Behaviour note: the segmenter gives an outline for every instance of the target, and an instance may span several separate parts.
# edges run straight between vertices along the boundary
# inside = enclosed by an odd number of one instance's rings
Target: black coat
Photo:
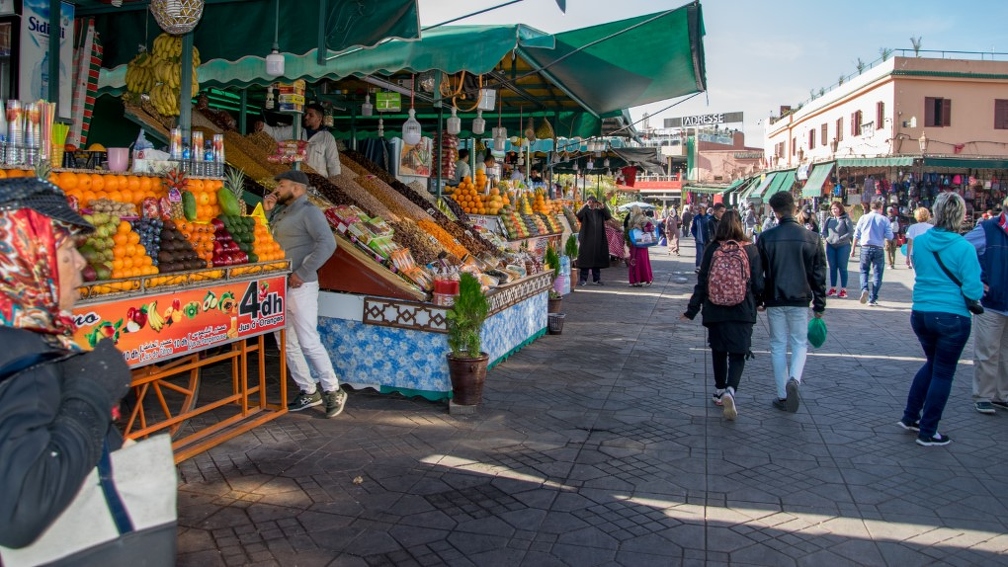
[[[757,246],[765,273],[765,286],[763,296],[763,304],[768,307],[781,306],[808,306],[811,302],[814,311],[822,313],[825,309],[825,280],[826,270],[825,253],[818,234],[812,232],[801,225],[792,217],[783,217],[778,226],[763,232],[757,242]]]
[[[80,488],[85,478],[99,461],[103,440],[110,440],[110,449],[118,448],[122,441],[111,424],[111,409],[114,403],[90,377],[74,370],[93,353],[89,353],[29,368],[0,383],[0,546],[22,547],[34,541],[68,505]],[[38,333],[0,326],[0,367],[27,354],[54,350]],[[120,364],[105,366],[109,372],[125,372],[127,384],[129,371],[119,353]]]
[[[730,322],[756,323],[757,317],[757,300],[762,295],[764,287],[764,273],[760,257],[755,246],[751,244],[744,245],[744,249],[747,254],[750,266],[750,276],[749,289],[743,302],[735,306],[722,306],[711,303],[708,298],[708,275],[714,252],[720,247],[720,241],[715,241],[705,248],[696,284],[685,314],[691,321],[702,308],[703,325],[708,326],[719,323]]]
[[[579,269],[590,268],[609,268],[609,250],[604,223],[612,218],[608,208],[592,209],[586,204],[576,214],[581,226],[579,234],[579,252],[577,260]]]

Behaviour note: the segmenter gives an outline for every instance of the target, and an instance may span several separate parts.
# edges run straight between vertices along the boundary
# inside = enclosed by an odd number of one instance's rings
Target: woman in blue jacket
[[[949,436],[936,431],[948,398],[957,364],[971,331],[971,314],[965,302],[979,300],[983,294],[980,265],[974,247],[957,233],[965,216],[965,203],[957,193],[945,192],[937,196],[933,209],[934,228],[916,237],[912,260],[915,271],[911,325],[925,353],[926,361],[916,374],[911,385],[904,414],[898,424],[905,429],[918,432],[917,443],[924,446],[948,445]]]

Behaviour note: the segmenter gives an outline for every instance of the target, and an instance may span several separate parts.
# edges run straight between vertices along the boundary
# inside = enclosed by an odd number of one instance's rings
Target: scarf
[[[0,212],[0,325],[27,330],[49,336],[62,347],[71,350],[80,350],[72,339],[75,328],[71,313],[61,310],[59,303],[59,280],[57,250],[72,233],[71,226],[29,209]]]
[[[1007,235],[1008,233],[1008,217],[1005,212],[1002,212],[998,219],[998,224]]]

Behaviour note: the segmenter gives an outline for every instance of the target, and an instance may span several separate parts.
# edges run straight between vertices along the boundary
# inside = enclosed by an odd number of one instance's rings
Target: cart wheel
[[[158,424],[181,416],[197,408],[201,379],[201,369],[197,368],[173,374],[170,372],[172,368],[191,361],[191,357],[187,357],[134,370],[134,381],[157,374],[165,375],[145,382],[133,388],[127,402],[129,408],[124,434],[128,435],[132,432],[149,428]],[[163,428],[176,438],[186,421],[183,420]]]

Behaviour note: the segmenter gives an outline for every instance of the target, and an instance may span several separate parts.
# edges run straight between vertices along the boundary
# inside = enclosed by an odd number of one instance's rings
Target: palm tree
[[[866,67],[866,63],[859,57],[856,61],[856,67],[859,74],[861,74],[865,68]]]
[[[845,80],[845,76],[841,74],[838,80],[838,85],[843,85],[843,84]]]
[[[919,57],[920,52],[922,44],[922,36],[915,37],[917,38],[911,37],[910,39],[915,55],[915,57]]]
[[[889,48],[883,48],[885,47],[881,48],[880,48],[879,52],[881,56],[881,58],[883,62],[887,60],[892,54],[893,50]]]

